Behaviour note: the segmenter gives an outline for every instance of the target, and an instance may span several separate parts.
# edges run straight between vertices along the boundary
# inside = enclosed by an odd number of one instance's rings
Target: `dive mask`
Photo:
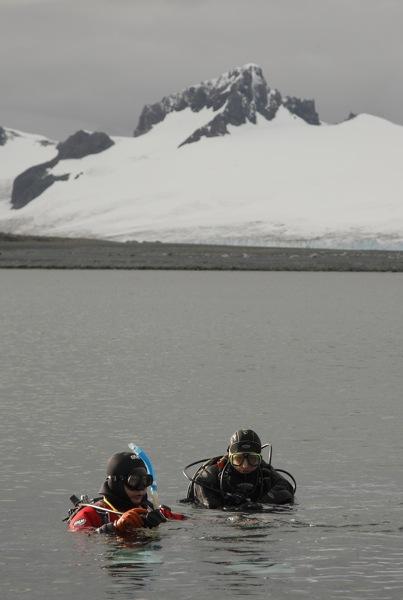
[[[229,454],[229,461],[232,466],[238,467],[242,465],[245,459],[246,459],[250,466],[260,466],[262,459],[262,455],[258,453],[249,452],[249,453],[240,452],[238,453]]]

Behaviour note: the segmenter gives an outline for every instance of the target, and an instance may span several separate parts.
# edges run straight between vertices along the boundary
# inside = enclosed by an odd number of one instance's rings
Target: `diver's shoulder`
[[[218,478],[219,472],[219,468],[217,464],[209,464],[202,467],[199,471],[196,476],[195,480],[205,480],[214,480]]]

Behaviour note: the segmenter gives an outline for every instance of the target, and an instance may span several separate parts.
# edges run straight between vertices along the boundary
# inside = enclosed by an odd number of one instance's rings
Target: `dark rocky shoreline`
[[[31,237],[0,234],[0,268],[83,269],[130,269],[256,271],[303,271],[370,272],[403,272],[403,251],[353,250],[339,250],[300,248],[261,247],[164,243],[154,242],[132,242],[122,243],[99,240],[85,239]]]

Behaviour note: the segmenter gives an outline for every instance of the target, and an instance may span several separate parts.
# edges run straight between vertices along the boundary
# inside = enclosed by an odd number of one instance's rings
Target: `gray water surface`
[[[403,407],[401,395],[403,371],[403,275],[384,274],[26,271],[0,271],[1,525],[1,599],[83,599],[218,598],[400,599],[403,594]],[[290,470],[298,481],[297,502],[293,508],[250,516],[199,510],[177,503],[186,493],[187,483],[180,471],[187,462],[224,452],[229,435],[239,427],[251,427],[274,446],[273,465]],[[126,449],[133,440],[150,453],[158,474],[161,501],[191,516],[187,522],[173,522],[129,545],[102,537],[67,533],[63,522],[71,493],[97,495],[109,455]]]

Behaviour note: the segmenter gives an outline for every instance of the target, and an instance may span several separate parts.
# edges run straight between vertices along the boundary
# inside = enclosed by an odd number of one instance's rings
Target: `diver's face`
[[[125,483],[124,485],[124,489],[126,494],[134,506],[139,506],[141,503],[146,493],[146,489],[140,490],[136,490],[130,489]]]
[[[250,465],[246,460],[239,466],[234,466],[234,469],[238,472],[242,474],[248,474],[253,472],[258,468],[255,466]]]
[[[255,464],[251,464],[248,459],[248,454],[244,454],[246,455],[237,455],[238,459],[235,464],[235,461],[232,461],[232,465],[234,469],[238,472],[242,474],[248,474],[254,472],[258,467],[259,466]]]

